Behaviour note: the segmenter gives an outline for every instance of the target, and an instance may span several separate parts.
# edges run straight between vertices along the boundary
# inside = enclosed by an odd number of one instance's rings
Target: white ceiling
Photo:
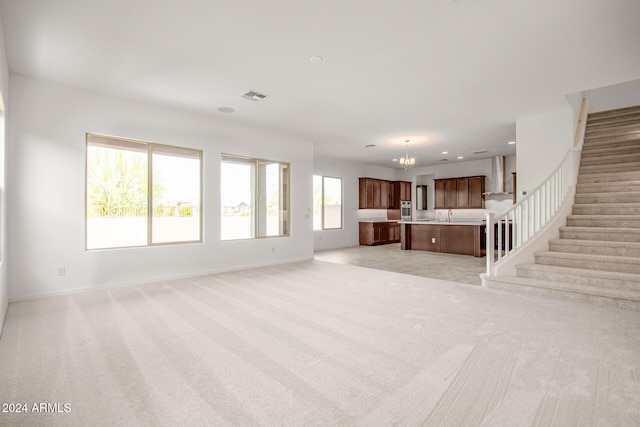
[[[466,160],[516,152],[507,142],[515,138],[515,120],[562,107],[565,95],[640,78],[640,0],[277,0],[133,0],[0,0],[0,14],[3,23],[9,67],[14,72],[119,96],[178,107],[226,121],[286,131],[314,141],[315,152],[387,166],[404,151],[404,139],[411,139],[410,151],[420,165],[437,163],[443,156],[455,161],[460,154]],[[239,97],[250,89],[269,95],[266,99],[256,103]],[[219,113],[218,107],[233,107],[234,113]],[[309,61],[315,55],[323,56],[323,63]],[[486,155],[472,155],[478,150],[489,150]]]

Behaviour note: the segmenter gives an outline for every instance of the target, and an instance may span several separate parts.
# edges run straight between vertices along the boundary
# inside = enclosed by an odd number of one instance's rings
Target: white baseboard
[[[24,301],[42,298],[102,290],[130,286],[146,284],[163,281],[183,279],[187,278],[227,272],[279,265],[288,264],[313,260],[313,256],[307,257],[288,259],[248,265],[242,265],[191,273],[178,275],[158,277],[153,279],[116,283],[97,286],[90,286],[77,288],[61,291],[57,291],[12,297],[9,298],[9,303]]]

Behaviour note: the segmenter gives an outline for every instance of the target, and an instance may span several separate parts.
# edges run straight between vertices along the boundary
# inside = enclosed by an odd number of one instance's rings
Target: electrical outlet
[[[432,243],[436,243],[436,238],[434,238],[436,237],[432,238]]]
[[[272,247],[272,253],[275,253],[275,247]]]
[[[66,272],[66,270],[64,266],[60,266],[62,267],[58,267],[57,272],[57,276],[65,276]]]

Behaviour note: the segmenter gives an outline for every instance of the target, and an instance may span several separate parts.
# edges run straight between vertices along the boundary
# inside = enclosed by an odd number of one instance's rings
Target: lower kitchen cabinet
[[[359,241],[360,245],[368,245],[368,246],[385,244],[396,243],[400,242],[400,225],[396,222],[388,222],[359,222]]]
[[[476,226],[458,225],[448,225],[446,226],[441,226],[441,252],[455,254],[480,256],[480,248],[481,244],[479,239],[483,230]]]
[[[486,251],[485,225],[457,225],[449,224],[445,225],[433,224],[403,224],[401,226],[401,249],[406,250],[421,250],[454,254],[469,255],[480,257],[485,255]]]

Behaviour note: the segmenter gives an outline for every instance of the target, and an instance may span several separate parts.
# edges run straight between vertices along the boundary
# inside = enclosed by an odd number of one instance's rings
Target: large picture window
[[[223,154],[221,165],[221,240],[247,239],[261,237],[285,236],[289,234],[289,164],[285,163]]]
[[[86,249],[100,249],[174,243],[197,242],[202,240],[201,204],[201,173],[202,151],[92,134],[87,134],[86,189]]]
[[[332,229],[338,229],[342,228],[342,178],[325,177],[313,175],[313,226],[314,230]]]

